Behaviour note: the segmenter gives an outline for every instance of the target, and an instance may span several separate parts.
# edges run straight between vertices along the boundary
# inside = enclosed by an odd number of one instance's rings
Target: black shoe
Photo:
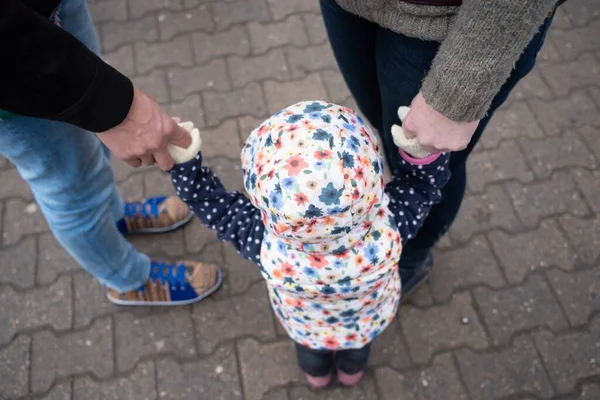
[[[402,300],[406,300],[420,285],[424,283],[430,274],[433,268],[433,257],[431,249],[406,249],[407,251],[402,253],[401,259],[399,265],[399,269],[402,285]]]

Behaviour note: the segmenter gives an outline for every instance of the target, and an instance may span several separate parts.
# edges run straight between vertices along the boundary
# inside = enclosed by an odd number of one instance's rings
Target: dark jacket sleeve
[[[178,195],[192,210],[202,222],[216,232],[218,238],[223,241],[230,241],[242,257],[254,262],[260,266],[260,254],[264,231],[264,226],[260,212],[245,195],[239,192],[228,192],[219,179],[210,168],[202,166],[202,156],[200,152],[194,159],[184,164],[176,165],[171,172],[172,180]]]
[[[450,176],[448,167],[449,153],[442,153],[436,160],[426,165],[415,165],[403,158],[400,163],[400,167],[394,173],[390,182],[386,184],[385,191],[391,199],[388,207],[393,214],[403,242],[409,240],[414,237],[426,218],[432,206],[441,200],[441,190],[446,184]]]
[[[133,98],[133,87],[130,80],[104,62],[73,36],[30,8],[19,0],[0,0],[0,50],[2,54],[0,65],[0,109],[15,114],[66,122],[94,132],[102,132],[121,123],[129,111]]]

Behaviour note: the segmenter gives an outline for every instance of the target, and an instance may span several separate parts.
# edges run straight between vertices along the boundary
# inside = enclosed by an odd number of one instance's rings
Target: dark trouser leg
[[[328,375],[333,370],[333,352],[326,350],[315,350],[296,343],[296,349],[297,361],[303,372],[315,377],[323,377]]]
[[[338,351],[335,355],[335,364],[338,369],[347,374],[355,374],[362,371],[366,368],[370,352],[371,345],[370,343],[360,349],[354,349]]]

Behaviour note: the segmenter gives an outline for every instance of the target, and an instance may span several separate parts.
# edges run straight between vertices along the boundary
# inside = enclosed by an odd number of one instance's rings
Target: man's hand
[[[403,123],[402,128],[407,138],[416,137],[425,150],[431,153],[457,151],[465,149],[468,145],[480,121],[464,123],[455,122],[449,119],[426,103],[423,96],[420,92],[412,101],[410,109]]]
[[[174,165],[173,160],[167,149],[168,143],[181,147],[187,148],[191,143],[191,138],[188,132],[179,127],[177,123],[161,110],[157,103],[139,90],[134,89],[134,98],[128,115],[121,124],[111,129],[97,134],[99,138],[111,151],[116,157],[125,161],[134,168],[143,165],[151,165],[156,162],[162,170],[170,170]]]

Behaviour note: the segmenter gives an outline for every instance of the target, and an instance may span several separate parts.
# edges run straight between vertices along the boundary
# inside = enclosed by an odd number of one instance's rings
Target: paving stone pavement
[[[376,342],[366,379],[355,389],[335,388],[317,393],[309,389],[295,363],[292,345],[271,313],[260,275],[254,265],[240,260],[228,245],[221,244],[196,221],[177,233],[133,239],[135,246],[156,256],[183,256],[220,263],[225,270],[225,284],[218,293],[198,305],[173,309],[125,309],[107,303],[102,288],[73,261],[53,239],[26,185],[7,161],[0,157],[0,399],[241,399],[252,400],[347,399],[600,399],[600,0],[571,0],[559,11],[536,66],[494,118],[470,162],[468,193],[458,221],[436,251],[437,266],[431,279],[400,311],[397,320]],[[271,112],[295,101],[320,98],[354,106],[332,56],[316,0],[89,0],[107,61],[129,76],[169,111],[204,127],[204,155],[230,188],[242,188],[238,152],[249,131]],[[124,198],[173,192],[166,176],[151,168],[133,170],[114,160],[115,173]]]

